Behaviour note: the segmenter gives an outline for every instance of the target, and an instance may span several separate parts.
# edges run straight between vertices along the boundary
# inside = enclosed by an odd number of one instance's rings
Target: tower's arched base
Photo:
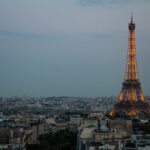
[[[146,118],[145,117],[149,118],[150,116],[150,108],[148,103],[146,102],[132,102],[132,103],[128,101],[124,102],[117,102],[115,103],[113,108],[111,112],[109,114],[110,116],[115,117],[121,116],[132,117],[142,117]]]

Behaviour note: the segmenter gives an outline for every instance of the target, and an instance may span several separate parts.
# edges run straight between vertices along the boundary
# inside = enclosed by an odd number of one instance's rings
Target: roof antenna
[[[131,11],[131,23],[133,23],[133,11]]]

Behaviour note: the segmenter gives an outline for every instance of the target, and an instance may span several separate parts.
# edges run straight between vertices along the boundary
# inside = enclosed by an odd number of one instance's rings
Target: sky
[[[17,0],[1,0],[0,3],[0,96],[6,97],[13,96],[20,96],[24,95],[41,97],[42,96],[85,96],[89,97],[104,96],[117,96],[120,91],[124,77],[128,43],[128,22],[129,24],[132,10],[134,14],[134,20],[136,24],[136,47],[138,68],[141,84],[145,95],[150,95],[150,71],[149,67],[150,61],[150,20],[149,16],[150,12],[150,0],[144,0],[74,0],[27,0],[23,1]]]

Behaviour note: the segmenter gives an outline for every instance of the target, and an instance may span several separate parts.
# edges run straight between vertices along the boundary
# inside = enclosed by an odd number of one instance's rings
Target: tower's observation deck
[[[136,58],[136,54],[135,35],[135,30],[136,26],[134,22],[133,21],[133,17],[132,15],[131,20],[128,26],[129,31],[128,42],[128,46],[127,59],[126,66],[125,77],[123,82],[121,91],[118,97],[113,109],[112,114],[115,114],[121,112],[125,113],[127,115],[133,115],[131,116],[137,115],[137,114],[142,112],[143,113],[149,114],[149,106],[147,102],[145,100],[144,95],[142,91],[138,75]]]

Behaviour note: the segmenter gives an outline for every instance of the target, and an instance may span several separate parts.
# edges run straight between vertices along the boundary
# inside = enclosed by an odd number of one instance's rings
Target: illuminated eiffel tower
[[[131,21],[128,26],[129,30],[128,45],[127,61],[126,66],[125,77],[123,82],[121,91],[117,99],[117,101],[114,105],[114,107],[110,115],[115,115],[120,113],[124,113],[126,115],[131,116],[135,116],[141,113],[146,114],[149,116],[150,112],[149,106],[145,99],[144,95],[142,91],[141,86],[138,75],[136,59],[136,55],[135,36],[135,24],[133,21],[133,16],[131,16]]]

